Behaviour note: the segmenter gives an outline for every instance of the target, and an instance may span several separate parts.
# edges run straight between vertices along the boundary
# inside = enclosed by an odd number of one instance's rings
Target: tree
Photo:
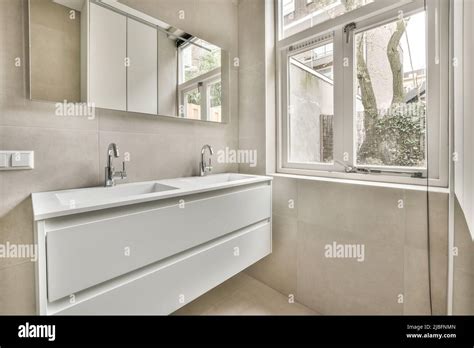
[[[360,94],[364,110],[364,126],[365,136],[358,152],[358,163],[371,164],[380,164],[398,166],[419,166],[424,164],[424,143],[426,110],[424,105],[417,97],[417,102],[410,105],[406,103],[406,96],[403,83],[403,64],[400,49],[400,42],[406,31],[408,20],[400,19],[395,23],[395,29],[388,42],[386,52],[392,75],[392,90],[393,94],[390,108],[385,115],[379,115],[376,99],[369,70],[367,66],[364,54],[365,33],[359,36],[356,45],[357,67],[357,77],[360,89]]]
[[[426,109],[419,92],[415,102],[411,101],[407,102],[404,87],[404,75],[402,55],[400,42],[406,32],[408,20],[401,18],[393,24],[393,31],[390,35],[387,46],[386,51],[392,77],[392,98],[390,107],[385,111],[379,110],[370,72],[366,60],[365,50],[370,40],[367,36],[367,32],[355,36],[355,55],[357,59],[357,79],[360,90],[360,98],[364,111],[363,125],[364,135],[357,152],[357,163],[366,164],[374,164],[400,166],[416,166],[424,164],[424,142],[426,118]],[[329,18],[333,18],[338,7],[329,7],[334,4],[336,0],[321,0],[313,3],[312,11],[330,9],[326,11]],[[365,5],[368,0],[341,0],[345,8],[345,12],[349,12]],[[306,7],[303,11],[309,11]]]

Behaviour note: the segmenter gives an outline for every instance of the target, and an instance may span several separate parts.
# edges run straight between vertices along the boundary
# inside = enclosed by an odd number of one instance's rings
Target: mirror
[[[219,32],[219,28],[212,29],[213,21],[196,24],[186,20],[185,12],[167,0],[76,0],[29,0],[30,64],[30,99],[61,103],[86,103],[90,107],[176,117],[214,122],[226,122],[229,114],[229,52],[205,37],[200,37],[177,27],[176,22],[188,27],[209,26],[207,33]],[[175,24],[164,21],[172,19],[171,13],[176,14]],[[160,13],[164,13],[164,19],[158,17]],[[198,30],[205,34],[207,30]]]

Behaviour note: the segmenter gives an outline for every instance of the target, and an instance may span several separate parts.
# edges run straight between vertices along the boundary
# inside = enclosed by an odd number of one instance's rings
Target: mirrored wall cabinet
[[[229,79],[228,68],[229,54],[218,46],[168,24],[157,18],[132,8],[117,0],[29,0],[30,58],[30,99],[57,102],[86,102],[99,108],[218,122],[227,121]]]

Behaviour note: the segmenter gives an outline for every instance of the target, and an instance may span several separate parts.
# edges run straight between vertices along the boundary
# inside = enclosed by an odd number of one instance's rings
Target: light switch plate
[[[17,153],[13,153],[11,156],[11,166],[14,167],[29,167],[30,159],[30,153],[18,152]]]
[[[4,153],[0,153],[0,168],[4,168],[8,166],[7,155]]]
[[[34,169],[34,151],[0,151],[0,170],[15,170]]]

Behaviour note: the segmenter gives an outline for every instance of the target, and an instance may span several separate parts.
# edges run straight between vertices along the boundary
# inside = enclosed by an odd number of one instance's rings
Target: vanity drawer
[[[191,252],[180,260],[175,261],[146,272],[144,275],[133,280],[124,281],[123,285],[109,288],[109,291],[100,289],[99,295],[84,299],[87,294],[79,294],[77,298],[78,303],[71,307],[61,310],[55,314],[66,315],[162,315],[170,314],[246,268],[271,253],[271,223],[264,223],[237,234],[227,236],[207,247],[202,247],[195,252]]]
[[[93,219],[86,213],[83,221],[79,218],[62,218],[58,221],[50,220],[45,221],[46,240],[47,278],[48,300],[51,302],[67,296],[192,248],[271,217],[271,185],[264,184],[236,191],[216,193],[211,196],[180,197],[166,203],[153,202],[143,206],[143,210],[108,212],[108,215],[97,214]],[[181,199],[185,199],[184,204],[179,204]]]

